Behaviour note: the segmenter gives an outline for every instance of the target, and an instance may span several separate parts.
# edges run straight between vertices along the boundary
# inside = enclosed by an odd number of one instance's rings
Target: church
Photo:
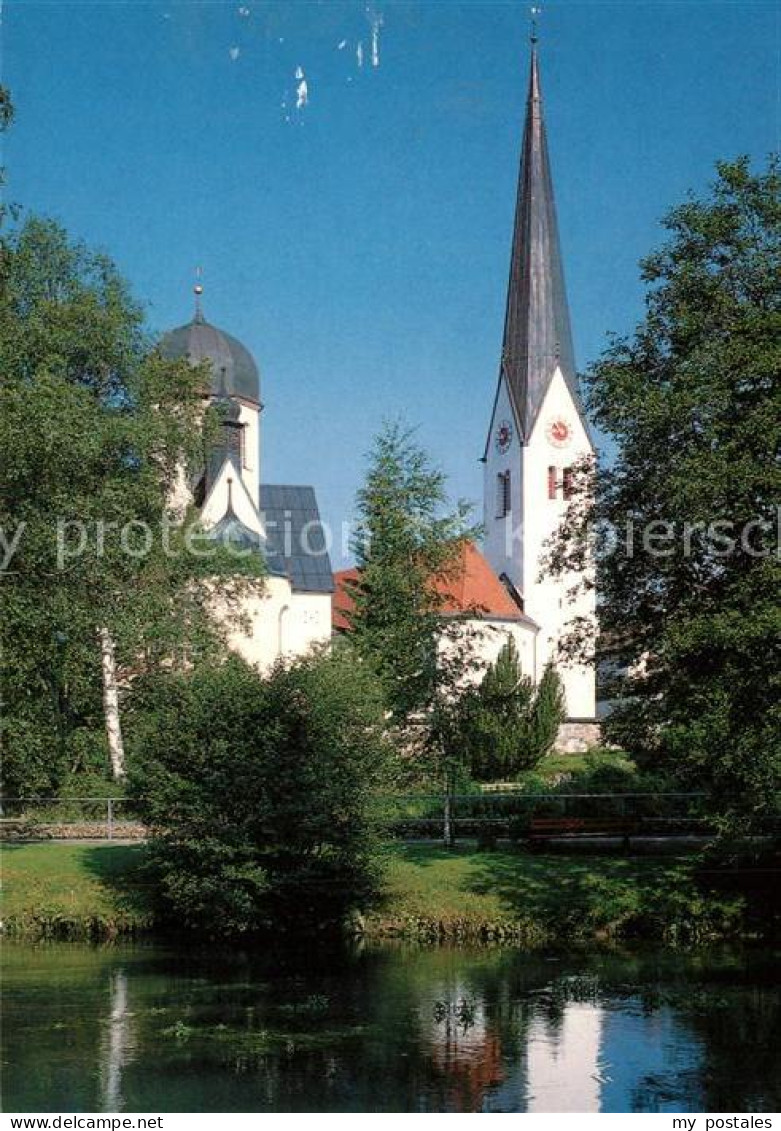
[[[547,662],[556,660],[557,645],[575,617],[595,622],[596,597],[593,585],[573,598],[569,593],[579,578],[542,576],[541,566],[547,541],[562,523],[573,486],[573,468],[583,459],[595,457],[595,450],[579,394],[554,195],[543,114],[536,36],[532,36],[530,73],[514,223],[501,360],[484,452],[484,551],[488,562],[535,626],[533,661],[527,672],[538,681]],[[576,666],[557,665],[564,685],[568,718],[559,743],[573,748],[597,742],[595,664]]]
[[[182,489],[177,503],[182,507],[194,501],[206,534],[241,553],[257,552],[264,558],[266,575],[257,585],[257,592],[242,599],[241,622],[230,629],[229,644],[245,661],[265,671],[280,657],[301,655],[330,640],[333,579],[325,532],[312,486],[265,484],[260,483],[261,423],[260,374],[254,358],[237,339],[206,321],[202,308],[202,287],[197,284],[194,319],[164,335],[158,349],[167,359],[186,359],[192,364],[208,363],[211,384],[205,395],[220,409],[221,437],[213,446],[205,464]]]
[[[564,686],[567,715],[556,746],[563,750],[582,750],[598,742],[595,665],[566,666],[557,662],[557,646],[574,618],[596,619],[596,599],[593,587],[573,598],[569,592],[578,579],[572,575],[556,578],[541,575],[546,543],[562,522],[572,489],[574,466],[595,452],[579,393],[542,104],[536,36],[532,36],[530,73],[514,221],[504,330],[498,378],[494,389],[489,428],[483,454],[483,547],[469,546],[464,557],[462,582],[444,592],[444,615],[461,620],[484,665],[493,662],[507,638],[514,640],[524,672],[537,683],[549,661],[556,665]],[[336,574],[334,627],[337,632],[349,629],[350,586],[357,578],[354,570]]]
[[[569,666],[557,663],[557,646],[574,617],[595,619],[596,600],[593,586],[573,598],[570,591],[577,578],[543,576],[541,567],[546,543],[563,519],[572,489],[574,465],[595,452],[579,393],[542,104],[536,40],[534,35],[512,240],[509,279],[501,357],[484,451],[484,545],[464,548],[461,579],[445,593],[445,613],[464,622],[485,666],[495,659],[508,636],[514,639],[524,671],[537,683],[549,661],[557,665],[564,687],[568,715],[557,743],[562,750],[582,749],[597,742],[595,665]],[[164,335],[160,347],[163,356],[210,364],[210,398],[221,406],[222,435],[197,482],[188,485],[205,529],[214,537],[260,552],[265,558],[268,576],[245,608],[251,628],[232,633],[230,644],[249,662],[265,670],[280,656],[297,656],[349,629],[355,570],[333,573],[313,487],[269,485],[260,483],[260,377],[254,359],[239,341],[205,321],[198,285],[193,321]]]

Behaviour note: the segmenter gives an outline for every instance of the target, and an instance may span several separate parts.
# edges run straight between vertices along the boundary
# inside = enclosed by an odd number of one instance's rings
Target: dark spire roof
[[[531,66],[515,216],[501,367],[507,380],[524,438],[529,437],[557,365],[560,367],[576,403],[580,407],[552,181],[542,108],[536,38],[532,35]]]
[[[204,318],[201,305],[202,286],[195,287],[196,307],[192,321],[165,334],[160,343],[159,348],[162,355],[170,359],[187,357],[194,365],[208,359],[212,370],[211,394],[218,397],[238,397],[256,405],[260,405],[260,382],[259,371],[251,354],[237,339],[208,323]]]

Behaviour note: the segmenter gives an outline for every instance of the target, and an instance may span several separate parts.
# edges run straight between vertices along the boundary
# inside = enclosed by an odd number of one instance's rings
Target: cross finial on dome
[[[195,299],[195,308],[194,321],[201,323],[205,321],[203,314],[201,302],[201,298],[204,289],[201,282],[202,274],[202,269],[199,265],[196,269],[196,282],[193,288]]]

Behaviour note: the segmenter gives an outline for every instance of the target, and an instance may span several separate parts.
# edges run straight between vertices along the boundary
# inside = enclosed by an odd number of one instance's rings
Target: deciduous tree
[[[776,158],[754,173],[747,159],[721,164],[710,196],[691,197],[665,217],[669,241],[642,262],[642,275],[647,287],[645,317],[632,337],[617,338],[586,376],[588,406],[594,422],[615,444],[615,459],[595,477],[581,468],[580,488],[551,556],[551,566],[565,571],[580,563],[588,537],[596,531],[603,541],[598,574],[601,631],[619,677],[612,691],[619,704],[607,723],[608,734],[635,755],[673,769],[690,785],[709,789],[736,826],[767,813],[777,805],[781,770],[781,611],[779,607],[778,503],[781,485],[781,176]],[[575,652],[591,644],[580,631],[569,642]]]
[[[186,364],[162,361],[144,332],[142,313],[111,261],[74,241],[54,222],[31,218],[3,240],[0,287],[0,566],[0,646],[2,650],[3,774],[7,792],[48,792],[60,788],[69,773],[107,765],[106,740],[101,737],[104,696],[115,774],[123,772],[114,668],[129,674],[163,663],[190,662],[215,646],[217,627],[209,613],[209,576],[237,576],[253,567],[234,560],[225,571],[223,551],[218,547],[210,558],[190,552],[182,531],[172,526],[171,495],[182,469],[203,462],[203,373]]]

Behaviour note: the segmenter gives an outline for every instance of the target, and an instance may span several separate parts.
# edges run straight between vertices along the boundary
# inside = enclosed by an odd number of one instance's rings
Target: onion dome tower
[[[189,323],[172,330],[164,335],[159,346],[160,353],[167,359],[187,358],[193,365],[206,361],[210,363],[212,375],[210,394],[216,397],[234,397],[258,410],[261,408],[260,395],[260,374],[256,363],[248,349],[233,336],[207,322],[203,314],[201,299],[203,288],[199,283],[194,289],[196,300],[193,319]]]
[[[259,419],[261,410],[259,369],[249,350],[233,336],[208,322],[204,316],[202,306],[203,287],[199,282],[195,287],[195,310],[191,322],[170,331],[163,336],[158,347],[160,354],[168,360],[186,359],[193,365],[208,363],[210,378],[205,394],[218,410],[222,426],[222,434],[210,453],[203,473],[198,475],[198,483],[195,487],[196,502],[201,503],[211,490],[226,460],[230,460],[256,511],[259,507],[260,432]]]

